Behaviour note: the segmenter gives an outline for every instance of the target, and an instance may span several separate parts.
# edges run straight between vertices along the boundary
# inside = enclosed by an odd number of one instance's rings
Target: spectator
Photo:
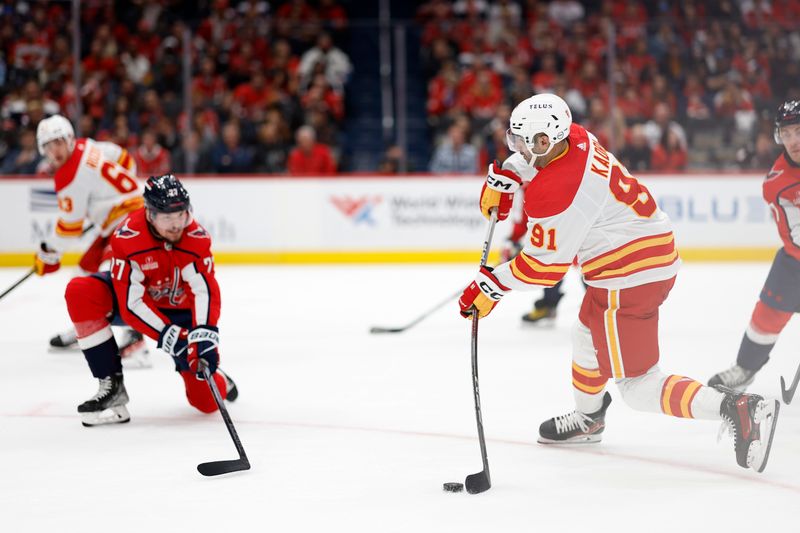
[[[649,144],[642,125],[638,123],[629,129],[630,137],[629,141],[620,153],[620,159],[629,171],[635,174],[638,171],[646,171],[651,169],[652,150]]]
[[[296,133],[296,146],[290,151],[287,164],[289,175],[330,175],[336,173],[336,165],[329,147],[316,141],[316,134],[312,126],[304,125],[299,128]]]
[[[199,133],[191,129],[183,138],[181,144],[175,151],[172,158],[173,171],[178,174],[207,173],[212,170],[209,151],[204,149],[201,145],[201,138]]]
[[[222,137],[221,141],[217,143],[212,152],[212,163],[213,171],[223,174],[242,173],[246,173],[253,172],[253,152],[251,148],[242,145],[241,140],[241,133],[239,124],[235,122],[227,122],[222,129]]]
[[[585,13],[583,5],[576,0],[554,0],[549,4],[548,11],[549,16],[553,23],[563,28],[568,28],[583,18]]]
[[[685,147],[675,130],[669,129],[665,129],[662,135],[662,140],[652,149],[651,170],[665,172],[681,172],[685,170],[688,160],[688,155]]]
[[[676,139],[680,142],[682,149],[687,150],[686,133],[681,125],[673,120],[670,109],[669,104],[662,102],[657,102],[653,112],[653,118],[644,124],[644,132],[651,147],[655,147],[661,140],[665,130],[672,130],[675,134]]]
[[[378,172],[382,174],[396,174],[400,173],[405,165],[406,159],[405,154],[401,147],[397,145],[392,145],[385,152],[378,168]],[[406,168],[405,171],[407,172],[410,170]]]
[[[454,124],[447,130],[447,137],[436,149],[433,155],[430,165],[430,171],[434,173],[459,173],[472,175],[478,173],[478,153],[476,148],[466,142],[466,132],[464,128],[458,124]]]
[[[736,156],[737,162],[742,169],[751,169],[766,170],[771,168],[778,154],[772,135],[762,132],[757,135],[754,145],[743,147],[737,150]]]
[[[170,156],[169,152],[158,143],[156,135],[153,130],[147,129],[142,134],[140,146],[134,151],[134,155],[137,165],[138,173],[142,176],[159,176],[172,172]]]
[[[322,32],[317,39],[317,44],[302,55],[298,69],[301,77],[307,80],[311,78],[316,66],[321,63],[324,67],[323,71],[330,86],[338,91],[342,91],[352,69],[352,66],[348,57],[343,51],[334,46],[330,33]],[[308,84],[301,82],[301,86]]]
[[[10,151],[3,160],[3,164],[0,170],[3,174],[36,174],[37,167],[42,159],[38,152],[35,135],[33,131],[29,129],[24,129],[21,133],[19,141],[19,147]]]
[[[278,125],[273,122],[265,122],[258,128],[258,143],[256,147],[256,156],[254,160],[254,167],[257,172],[277,174],[286,172],[287,168],[288,149],[287,145],[280,136]]]

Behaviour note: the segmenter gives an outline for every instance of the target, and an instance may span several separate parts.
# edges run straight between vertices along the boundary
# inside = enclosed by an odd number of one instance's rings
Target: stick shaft
[[[223,400],[207,364],[201,360],[201,365],[203,376],[211,390],[227,429],[241,458],[246,459],[246,454],[234,426]]]

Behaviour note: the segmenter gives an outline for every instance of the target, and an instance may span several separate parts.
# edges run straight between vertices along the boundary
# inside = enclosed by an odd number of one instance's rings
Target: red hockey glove
[[[203,325],[192,329],[188,336],[188,340],[187,361],[190,369],[196,376],[200,380],[204,379],[202,372],[198,365],[200,359],[204,360],[207,364],[212,375],[217,370],[219,359],[218,345],[219,343],[218,328],[210,325]]]
[[[479,318],[483,318],[489,314],[509,289],[501,284],[493,274],[491,267],[482,266],[476,278],[462,293],[459,299],[460,314],[466,318],[471,318],[473,308],[478,310]]]
[[[482,188],[480,200],[480,208],[482,213],[488,220],[492,209],[497,208],[497,219],[501,221],[507,218],[511,210],[514,194],[523,182],[514,172],[507,170],[503,170],[496,160],[488,167],[488,172],[487,179]]]
[[[42,276],[55,272],[60,269],[60,254],[48,248],[45,242],[41,242],[39,251],[35,254],[34,261],[34,269],[37,275]]]
[[[182,357],[187,348],[188,342],[189,331],[175,324],[165,326],[160,334],[158,340],[157,347],[172,357]]]

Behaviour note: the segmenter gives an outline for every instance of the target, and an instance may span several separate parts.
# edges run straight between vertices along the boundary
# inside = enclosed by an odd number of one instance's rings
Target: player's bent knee
[[[616,383],[624,401],[631,408],[639,411],[654,412],[660,412],[660,391],[665,376],[659,371],[657,366],[652,366],[645,374],[635,377],[619,379]]]
[[[70,316],[74,322],[80,322],[105,318],[113,309],[113,297],[109,288],[104,282],[90,276],[74,278],[68,283],[65,292],[65,299]]]

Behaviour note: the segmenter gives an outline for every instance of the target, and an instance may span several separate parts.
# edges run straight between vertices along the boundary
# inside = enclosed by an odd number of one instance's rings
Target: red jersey
[[[163,311],[176,310],[191,310],[193,326],[204,325],[216,326],[220,313],[220,292],[215,276],[210,234],[194,220],[184,231],[179,243],[171,244],[155,236],[151,231],[145,217],[145,208],[130,214],[115,230],[111,237],[112,253],[111,276],[122,319],[130,326],[142,333],[157,340],[164,327],[172,323]]]
[[[793,163],[784,152],[778,158],[763,183],[763,197],[770,207],[786,252],[794,258],[800,261],[800,165]]]

